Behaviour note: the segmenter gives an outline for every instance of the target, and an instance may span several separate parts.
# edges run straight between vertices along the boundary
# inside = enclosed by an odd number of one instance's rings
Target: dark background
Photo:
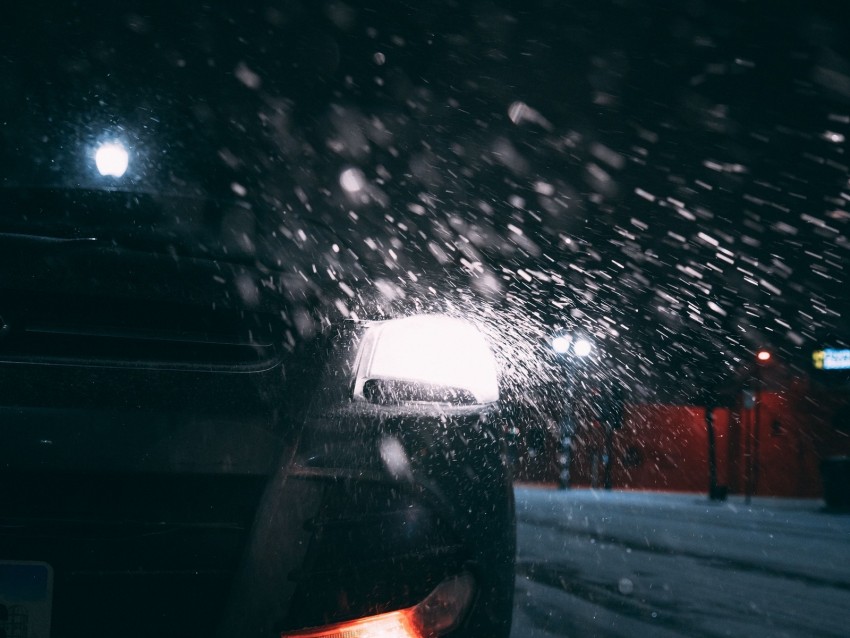
[[[297,213],[330,224],[350,248],[342,257],[373,265],[380,278],[341,262],[341,273],[372,289],[428,287],[484,299],[521,317],[521,325],[493,323],[491,330],[543,341],[548,330],[583,328],[611,357],[605,367],[664,394],[692,393],[729,377],[756,347],[767,346],[799,370],[808,370],[813,347],[848,345],[848,136],[850,131],[850,40],[840,3],[820,2],[550,2],[279,2],[224,4],[175,3],[110,6],[90,3],[32,4],[5,9],[0,60],[0,142],[5,186],[36,183],[96,188],[83,152],[105,136],[125,139],[135,154],[125,187],[231,198],[238,183],[258,215],[282,218]],[[365,188],[354,195],[341,190],[339,175],[350,168],[360,170]],[[328,305],[354,304],[342,294]]]

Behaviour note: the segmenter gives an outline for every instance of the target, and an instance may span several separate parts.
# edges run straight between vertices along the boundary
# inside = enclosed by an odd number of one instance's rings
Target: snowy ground
[[[698,495],[635,493],[517,487],[516,491],[518,522],[517,578],[513,638],[548,638],[558,636],[690,636],[850,636],[850,516],[824,513],[821,501],[756,498],[750,507],[735,497],[720,505]]]

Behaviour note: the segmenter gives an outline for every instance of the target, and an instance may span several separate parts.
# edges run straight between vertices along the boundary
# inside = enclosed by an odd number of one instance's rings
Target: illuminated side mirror
[[[358,360],[353,396],[357,399],[383,405],[397,405],[407,403],[439,403],[455,405],[477,405],[495,402],[499,399],[497,365],[485,337],[478,329],[465,321],[442,315],[422,315],[370,324],[364,336]]]

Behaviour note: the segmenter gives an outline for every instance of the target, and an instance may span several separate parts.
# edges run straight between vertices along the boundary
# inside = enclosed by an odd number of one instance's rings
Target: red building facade
[[[846,415],[850,402],[847,393],[816,387],[807,379],[771,379],[757,395],[757,406],[738,391],[734,407],[715,408],[712,412],[718,485],[725,485],[732,494],[750,493],[763,496],[798,497],[816,497],[822,495],[819,461],[830,456],[850,454],[850,429]],[[615,489],[707,492],[709,488],[709,441],[705,407],[656,404],[626,404],[621,427],[610,431],[585,411],[577,409],[570,461],[570,484],[575,487],[604,487],[606,482],[606,455],[610,456],[610,485]],[[544,436],[536,431],[534,449],[519,464],[519,479],[546,482],[558,482],[559,434],[550,423]]]

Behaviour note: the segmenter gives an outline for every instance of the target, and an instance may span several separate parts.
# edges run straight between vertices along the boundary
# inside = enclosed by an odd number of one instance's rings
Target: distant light
[[[573,345],[573,351],[575,355],[582,358],[587,356],[591,354],[593,347],[592,343],[586,339],[581,338],[577,339]]]
[[[846,370],[850,369],[850,349],[841,349],[828,348],[813,352],[813,363],[815,368],[821,370]]]
[[[552,130],[553,126],[541,113],[522,101],[516,101],[511,104],[508,109],[508,117],[514,124],[519,125],[526,123],[533,123],[547,130]]]
[[[567,336],[558,336],[552,339],[551,345],[554,351],[559,354],[566,354],[569,350],[572,341],[571,337]]]
[[[830,142],[837,143],[843,143],[845,140],[845,136],[840,133],[832,131],[825,131],[822,136],[822,138]]]
[[[758,360],[762,362],[766,362],[770,360],[772,356],[770,352],[765,350],[758,351],[756,356]]]
[[[117,142],[103,143],[96,151],[95,156],[96,166],[100,174],[104,176],[116,177],[117,178],[123,176],[127,170],[129,163],[129,153],[123,145]]]
[[[339,182],[342,188],[349,193],[357,193],[364,189],[365,183],[365,177],[360,169],[352,168],[347,168],[340,174]]]

